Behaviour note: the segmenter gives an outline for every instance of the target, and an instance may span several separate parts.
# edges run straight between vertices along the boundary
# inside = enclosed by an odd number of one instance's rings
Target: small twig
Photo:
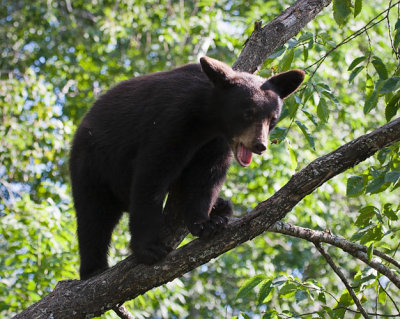
[[[372,313],[368,312],[368,315],[382,317],[395,318],[399,318],[399,314],[390,315],[386,314],[378,313]],[[346,307],[342,306],[339,306],[335,308],[332,310],[341,309],[345,309],[347,311],[354,313],[360,313],[359,311],[351,309],[351,308]]]
[[[121,305],[117,305],[117,306],[113,308],[113,311],[122,319],[135,319],[134,317],[127,309],[122,303]]]
[[[393,259],[399,249],[400,247],[400,241],[396,248],[393,254]]]
[[[379,279],[377,280],[380,287],[386,294],[393,304],[397,311],[399,316],[400,316],[400,310],[396,303],[386,289],[384,288]]]
[[[377,314],[378,310],[378,306],[379,292],[379,285],[377,288],[377,292],[375,300],[375,313]],[[375,315],[376,319],[377,317],[377,315]],[[379,278],[378,281],[379,283]]]
[[[389,12],[392,8],[400,3],[400,1],[399,1],[394,4],[389,5],[389,7],[385,10],[380,13],[372,19],[366,24],[361,28],[356,31],[349,36],[347,37],[341,42],[331,49],[323,56],[318,60],[309,66],[304,69],[307,70],[311,68],[316,65],[316,67],[313,71],[310,76],[310,80],[322,64],[327,57],[334,51],[341,46],[349,42],[355,38],[359,36],[368,30],[386,19],[386,17],[381,18],[379,21],[375,22],[374,21],[384,14]]]
[[[389,17],[390,10],[388,11],[387,12],[386,17],[388,28],[388,33],[391,45],[393,52],[395,55],[396,59],[400,59],[399,54],[394,46],[394,44],[391,32],[390,18]],[[389,9],[392,5],[392,0],[390,0],[389,3]]]
[[[364,318],[370,318],[369,316],[362,306],[354,291],[347,280],[344,275],[341,271],[335,264],[330,256],[325,251],[322,247],[320,243],[314,243],[315,246],[320,253],[326,260],[333,270],[343,282],[352,298],[361,314],[362,314]]]

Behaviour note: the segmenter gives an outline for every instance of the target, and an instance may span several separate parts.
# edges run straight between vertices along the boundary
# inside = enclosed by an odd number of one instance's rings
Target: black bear
[[[227,224],[232,208],[228,201],[217,196],[234,155],[239,165],[248,166],[252,159],[252,153],[261,154],[267,147],[268,134],[275,126],[280,116],[283,100],[297,89],[304,79],[304,71],[294,70],[276,75],[267,80],[252,74],[235,71],[223,62],[207,57],[202,57],[199,64],[189,64],[169,71],[145,75],[122,82],[99,98],[80,123],[73,141],[70,159],[70,169],[74,202],[77,216],[77,229],[81,261],[80,272],[81,279],[86,279],[108,268],[107,254],[112,232],[123,212],[130,212],[131,248],[141,263],[152,264],[166,256],[171,249],[159,239],[159,232],[163,222],[163,203],[168,193],[168,199],[179,198],[179,209],[189,230],[193,235],[208,238]]]

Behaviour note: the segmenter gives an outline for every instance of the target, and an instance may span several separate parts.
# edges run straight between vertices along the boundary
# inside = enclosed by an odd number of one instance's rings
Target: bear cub
[[[252,153],[261,154],[267,147],[269,133],[277,123],[281,112],[283,100],[297,89],[305,78],[302,70],[293,70],[273,76],[267,80],[253,74],[235,71],[223,62],[207,57],[202,57],[199,64],[190,64],[168,71],[141,76],[122,82],[101,96],[84,117],[78,128],[73,141],[70,158],[70,170],[74,203],[77,217],[77,229],[81,262],[80,277],[86,279],[108,268],[107,255],[112,233],[123,212],[129,212],[130,246],[140,262],[147,264],[156,263],[171,251],[158,237],[163,223],[163,203],[168,193],[167,207],[169,201],[176,203],[174,207],[181,215],[190,233],[203,238],[209,238],[226,225],[232,210],[230,202],[217,196],[233,158],[242,166],[248,166],[252,159]]]

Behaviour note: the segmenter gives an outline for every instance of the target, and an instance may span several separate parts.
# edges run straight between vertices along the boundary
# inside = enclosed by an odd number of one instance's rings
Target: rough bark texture
[[[236,62],[234,63],[233,68],[239,70],[254,73],[263,63],[276,49],[284,44],[294,36],[312,20],[322,9],[330,4],[332,0],[297,0],[294,4],[284,11],[276,18],[262,28],[257,23],[255,30],[247,41],[245,46]]]

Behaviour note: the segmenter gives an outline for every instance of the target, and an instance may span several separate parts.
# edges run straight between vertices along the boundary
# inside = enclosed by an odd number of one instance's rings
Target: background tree
[[[119,81],[135,75],[161,70],[192,61],[205,54],[230,62],[235,60],[253,29],[253,22],[257,20],[270,21],[292,2],[198,1],[122,1],[117,2],[75,1],[45,2],[3,1],[4,12],[0,18],[1,73],[0,102],[2,120],[0,152],[0,213],[2,230],[0,234],[0,314],[5,317],[17,313],[48,293],[60,279],[77,278],[77,250],[74,219],[66,167],[67,155],[72,134],[81,117],[99,93]],[[351,5],[350,1],[337,1],[298,35],[267,58],[259,73],[264,76],[294,67],[308,70],[308,81],[297,95],[287,101],[285,112],[272,137],[278,141],[263,158],[256,157],[251,169],[244,170],[233,165],[223,193],[234,201],[237,215],[243,215],[258,203],[276,192],[299,169],[314,159],[383,124],[397,113],[399,104],[398,81],[398,2],[378,1],[370,4],[357,0]],[[149,292],[127,304],[136,317],[171,317],[210,318],[242,315],[286,318],[307,313],[304,317],[330,316],[339,318],[358,310],[345,287],[318,252],[320,248],[299,239],[268,233],[229,252],[184,276]],[[331,232],[368,246],[368,260],[376,247],[395,258],[399,245],[398,199],[399,145],[395,144],[379,152],[376,156],[325,184],[295,207],[285,221],[304,227]],[[367,312],[394,316],[399,314],[398,288],[373,268],[332,247],[328,253],[344,273]],[[112,264],[128,255],[127,221],[123,220],[113,238]]]

